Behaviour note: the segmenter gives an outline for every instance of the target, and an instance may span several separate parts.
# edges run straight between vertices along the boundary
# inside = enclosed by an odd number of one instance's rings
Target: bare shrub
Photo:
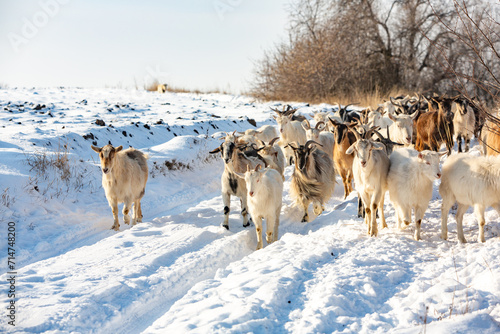
[[[91,192],[95,191],[92,178],[90,178],[91,173],[86,167],[75,161],[71,160],[68,146],[66,145],[59,145],[58,149],[54,152],[46,151],[39,151],[26,155],[25,163],[30,167],[30,176],[28,181],[24,188],[30,193],[39,195],[44,199],[65,197],[74,191],[78,192],[82,190],[85,186],[89,186]]]
[[[10,195],[9,192],[9,188],[5,188],[0,198],[0,201],[1,205],[7,208],[8,208],[15,203],[15,198]]]
[[[455,10],[444,2],[423,0],[392,1],[372,0],[297,0],[289,9],[289,40],[266,52],[262,60],[256,63],[256,77],[252,91],[253,95],[261,99],[298,100],[314,102],[344,98],[352,102],[364,96],[375,96],[386,97],[394,91],[400,90],[407,92],[439,91],[443,93],[452,93],[454,88],[449,82],[454,76],[440,65],[440,54],[435,45],[447,45],[446,57],[452,66],[458,66],[468,54],[468,50],[440,22],[450,24],[457,16]]]

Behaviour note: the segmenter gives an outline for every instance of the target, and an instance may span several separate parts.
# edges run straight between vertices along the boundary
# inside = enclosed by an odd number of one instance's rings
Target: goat
[[[394,107],[394,112],[398,114],[403,114],[410,115],[414,113],[416,111],[420,109],[421,98],[420,96],[416,97],[412,97],[408,95],[405,98],[396,100],[391,97],[390,100]]]
[[[393,122],[389,127],[386,138],[390,139],[394,142],[402,144],[408,146],[412,144],[413,130],[413,120],[418,116],[419,110],[418,110],[409,115],[402,113],[398,115],[394,114],[388,114],[389,119]],[[389,129],[392,135],[389,138]]]
[[[500,212],[500,156],[473,156],[464,153],[460,153],[447,158],[442,167],[442,180],[439,188],[439,192],[442,198],[441,219],[441,239],[447,240],[447,223],[449,210],[457,201],[458,205],[456,215],[458,240],[466,244],[466,240],[463,233],[463,216],[469,207],[473,205],[479,226],[478,241],[485,242],[484,231],[485,222],[484,213],[486,208],[492,206],[496,211]]]
[[[473,110],[469,107],[466,99],[462,98],[463,99],[456,99],[451,107],[455,109],[454,112],[453,124],[454,130],[454,136],[456,139],[458,146],[458,153],[462,152],[462,137],[464,138],[465,144],[465,152],[469,152],[470,139],[474,133],[476,121],[475,116]]]
[[[366,124],[367,124],[369,128],[376,127],[384,128],[393,123],[388,119],[383,116],[387,113],[380,107],[375,110],[368,109],[368,112],[366,116]]]
[[[486,120],[486,116],[479,102],[476,97],[474,97],[468,101],[470,107],[473,111],[475,116],[475,120],[474,133],[475,138],[479,138]]]
[[[167,88],[167,84],[158,84],[157,87],[157,92],[160,93],[165,93]]]
[[[344,200],[353,191],[352,183],[353,175],[352,170],[353,158],[355,157],[351,154],[346,154],[346,150],[357,140],[353,133],[349,131],[348,125],[336,121],[330,118],[329,120],[333,128],[333,131],[335,142],[333,153],[333,160],[336,172],[339,173],[342,179],[344,187]]]
[[[297,147],[293,144],[288,145],[293,149],[295,158],[295,167],[291,178],[290,193],[295,200],[296,205],[301,206],[304,210],[304,215],[301,222],[309,222],[308,207],[311,201],[314,207],[314,213],[319,216],[324,210],[324,203],[328,201],[333,193],[335,185],[335,172],[332,161],[326,153],[316,148],[315,145],[321,145],[313,141],[308,141],[303,145]]]
[[[346,122],[348,123],[360,120],[360,116],[357,112],[352,110],[348,112],[347,108],[354,104],[350,104],[346,105],[342,108],[340,104],[336,104],[338,105],[338,111],[337,111],[342,122]]]
[[[390,199],[395,208],[398,229],[403,229],[402,221],[407,227],[411,222],[411,211],[414,210],[416,228],[414,236],[415,240],[420,240],[421,223],[425,212],[432,197],[433,181],[441,177],[441,173],[439,168],[440,154],[436,152],[425,150],[421,152],[408,148],[403,148],[392,153],[390,157],[390,166],[387,178]]]
[[[147,155],[133,148],[129,148],[124,150],[122,146],[114,147],[111,145],[107,145],[101,148],[92,145],[91,148],[99,154],[102,172],[102,185],[104,189],[106,197],[113,213],[114,223],[112,227],[115,231],[119,231],[118,208],[118,204],[124,202],[123,212],[125,225],[130,223],[129,212],[133,203],[134,207],[132,218],[132,225],[142,221],[142,217],[141,200],[145,193],[145,188],[148,177]]]
[[[258,158],[244,154],[236,145],[236,138],[233,133],[231,134],[226,134],[224,141],[219,147],[209,152],[209,153],[214,154],[220,152],[224,163],[224,171],[221,177],[221,189],[224,208],[224,219],[222,226],[228,230],[229,230],[229,224],[228,224],[230,209],[230,199],[231,195],[239,197],[241,205],[243,220],[243,227],[249,227],[251,219],[248,218],[247,202],[247,191],[244,179],[236,173],[244,173],[248,167],[249,168],[254,169],[258,164],[263,162]]]
[[[415,147],[418,151],[429,150],[438,151],[442,143],[444,142],[448,150],[448,155],[450,155],[453,145],[453,140],[452,136],[454,131],[453,124],[453,115],[451,111],[451,103],[453,99],[444,98],[438,101],[433,98],[432,100],[438,104],[438,110],[434,111],[430,103],[429,105],[430,111],[421,115],[417,122],[417,137]]]
[[[285,158],[283,152],[279,146],[274,144],[279,140],[279,137],[275,137],[267,144],[264,142],[259,140],[258,142],[260,146],[257,150],[259,154],[265,162],[266,167],[272,168],[278,171],[282,176],[284,181]]]
[[[317,124],[321,122],[325,123],[326,127],[324,131],[331,131],[334,130],[330,127],[331,125],[328,121],[329,117],[339,122],[342,122],[340,117],[336,115],[333,111],[325,112],[320,112],[314,111],[316,112],[310,113],[310,115],[316,123]]]
[[[305,129],[306,133],[307,140],[312,140],[317,142],[321,145],[321,149],[333,160],[333,152],[335,140],[333,134],[329,132],[323,131],[325,128],[325,122],[318,122],[314,128],[311,127],[309,122],[306,120],[302,122],[302,127]]]
[[[378,232],[376,218],[377,209],[380,208],[382,224],[383,228],[387,227],[383,210],[384,200],[384,195],[387,189],[387,175],[390,163],[389,159],[383,145],[368,139],[363,139],[361,135],[353,128],[351,128],[357,140],[347,149],[346,154],[350,154],[354,153],[353,166],[353,172],[356,188],[365,208],[365,221],[368,227],[368,234],[372,236],[377,236]],[[369,139],[371,135],[370,130],[365,136]]]
[[[488,119],[485,123],[482,129],[482,136],[481,134],[485,155],[491,156],[489,155],[497,156],[500,152],[500,124],[492,119]]]
[[[282,205],[283,183],[281,175],[275,170],[271,168],[260,169],[262,165],[258,164],[253,171],[248,168],[244,176],[247,190],[248,208],[250,214],[254,221],[256,227],[257,241],[257,251],[263,247],[262,230],[262,220],[266,219],[266,240],[268,244],[278,240],[279,217]]]
[[[304,116],[295,114],[295,113],[298,109],[297,108],[293,108],[289,105],[284,105],[282,111],[276,108],[271,108],[271,110],[275,111],[278,115],[283,116],[287,116],[291,115],[293,117],[291,118],[293,121],[297,121],[301,122],[305,120],[306,119]]]
[[[291,159],[293,156],[293,152],[288,149],[288,144],[295,142],[299,145],[304,145],[307,140],[306,132],[299,121],[293,121],[293,114],[288,113],[281,113],[273,109],[279,115],[273,116],[277,123],[279,128],[280,136],[279,146],[282,147],[284,153],[287,165],[292,163]]]
[[[259,140],[266,142],[270,141],[274,138],[278,136],[278,133],[275,127],[271,125],[264,125],[257,129],[248,129],[244,132],[237,132],[238,134],[243,135],[245,136],[241,137],[245,140],[246,136],[251,136],[255,138],[255,141],[250,141],[255,143],[258,139]]]

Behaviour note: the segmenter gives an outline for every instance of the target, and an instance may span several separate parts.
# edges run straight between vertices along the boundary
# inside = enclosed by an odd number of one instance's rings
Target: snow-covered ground
[[[356,193],[344,200],[340,178],[334,195],[323,214],[308,224],[300,223],[301,213],[293,207],[288,191],[292,167],[287,168],[278,242],[256,251],[255,228],[243,228],[238,200],[233,198],[229,232],[221,227],[223,206],[220,191],[220,176],[224,166],[218,157],[211,157],[207,152],[219,145],[221,132],[253,128],[248,119],[256,120],[257,125],[274,124],[270,107],[280,106],[275,103],[256,103],[249,97],[223,95],[161,94],[121,90],[57,89],[0,89],[0,294],[0,332],[55,333],[362,333],[500,333],[500,216],[491,208],[487,210],[486,243],[477,243],[477,222],[470,209],[465,216],[464,227],[468,244],[458,244],[454,217],[450,219],[449,241],[440,240],[440,197],[435,183],[434,194],[422,226],[422,242],[413,240],[414,225],[401,232],[395,227],[394,210],[387,196],[385,210],[389,228],[381,230],[377,238],[368,237],[361,220],[356,217]],[[101,174],[97,154],[90,149],[91,144],[102,146],[109,143],[135,147],[148,153],[150,173],[143,204],[144,222],[132,227],[121,223],[120,232],[111,231],[112,215],[101,186]],[[15,222],[15,327],[9,324],[10,290],[8,260],[8,222]],[[330,106],[295,104],[304,115]],[[470,154],[480,154],[476,145]],[[96,120],[104,120],[104,126],[96,124]]]

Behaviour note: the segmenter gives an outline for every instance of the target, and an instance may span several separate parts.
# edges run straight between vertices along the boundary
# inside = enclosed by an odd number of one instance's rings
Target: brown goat
[[[485,155],[499,155],[500,151],[500,126],[498,123],[487,120],[483,128],[482,135],[484,147]]]
[[[355,135],[351,132],[346,124],[338,122],[329,118],[332,125],[335,139],[335,143],[333,151],[333,161],[335,166],[335,170],[339,173],[342,179],[344,187],[344,200],[353,190],[352,182],[353,178],[352,167],[354,156],[353,154],[345,154],[346,150],[356,141]]]
[[[453,145],[453,134],[454,130],[453,125],[453,114],[451,111],[451,106],[454,99],[452,98],[442,98],[438,100],[433,98],[432,100],[438,104],[438,111],[432,110],[433,108],[429,102],[429,107],[430,111],[421,115],[417,122],[417,138],[415,146],[416,150],[420,151],[425,150],[429,150],[438,151],[442,143],[445,143],[448,150],[448,155],[450,155]]]

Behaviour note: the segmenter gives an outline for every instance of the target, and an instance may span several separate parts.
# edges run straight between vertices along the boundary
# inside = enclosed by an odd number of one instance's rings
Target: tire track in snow
[[[218,227],[210,226],[204,229],[191,225],[169,224],[160,227],[156,224],[145,223],[89,246],[82,247],[56,257],[32,264],[24,268],[20,276],[19,289],[23,291],[23,307],[18,320],[23,327],[18,329],[28,332],[41,332],[51,330],[58,330],[102,333],[119,332],[136,332],[154,321],[156,317],[166,312],[170,306],[196,283],[214,276],[217,269],[243,257],[252,251],[248,246],[249,231],[243,231],[235,234],[223,231]]]

